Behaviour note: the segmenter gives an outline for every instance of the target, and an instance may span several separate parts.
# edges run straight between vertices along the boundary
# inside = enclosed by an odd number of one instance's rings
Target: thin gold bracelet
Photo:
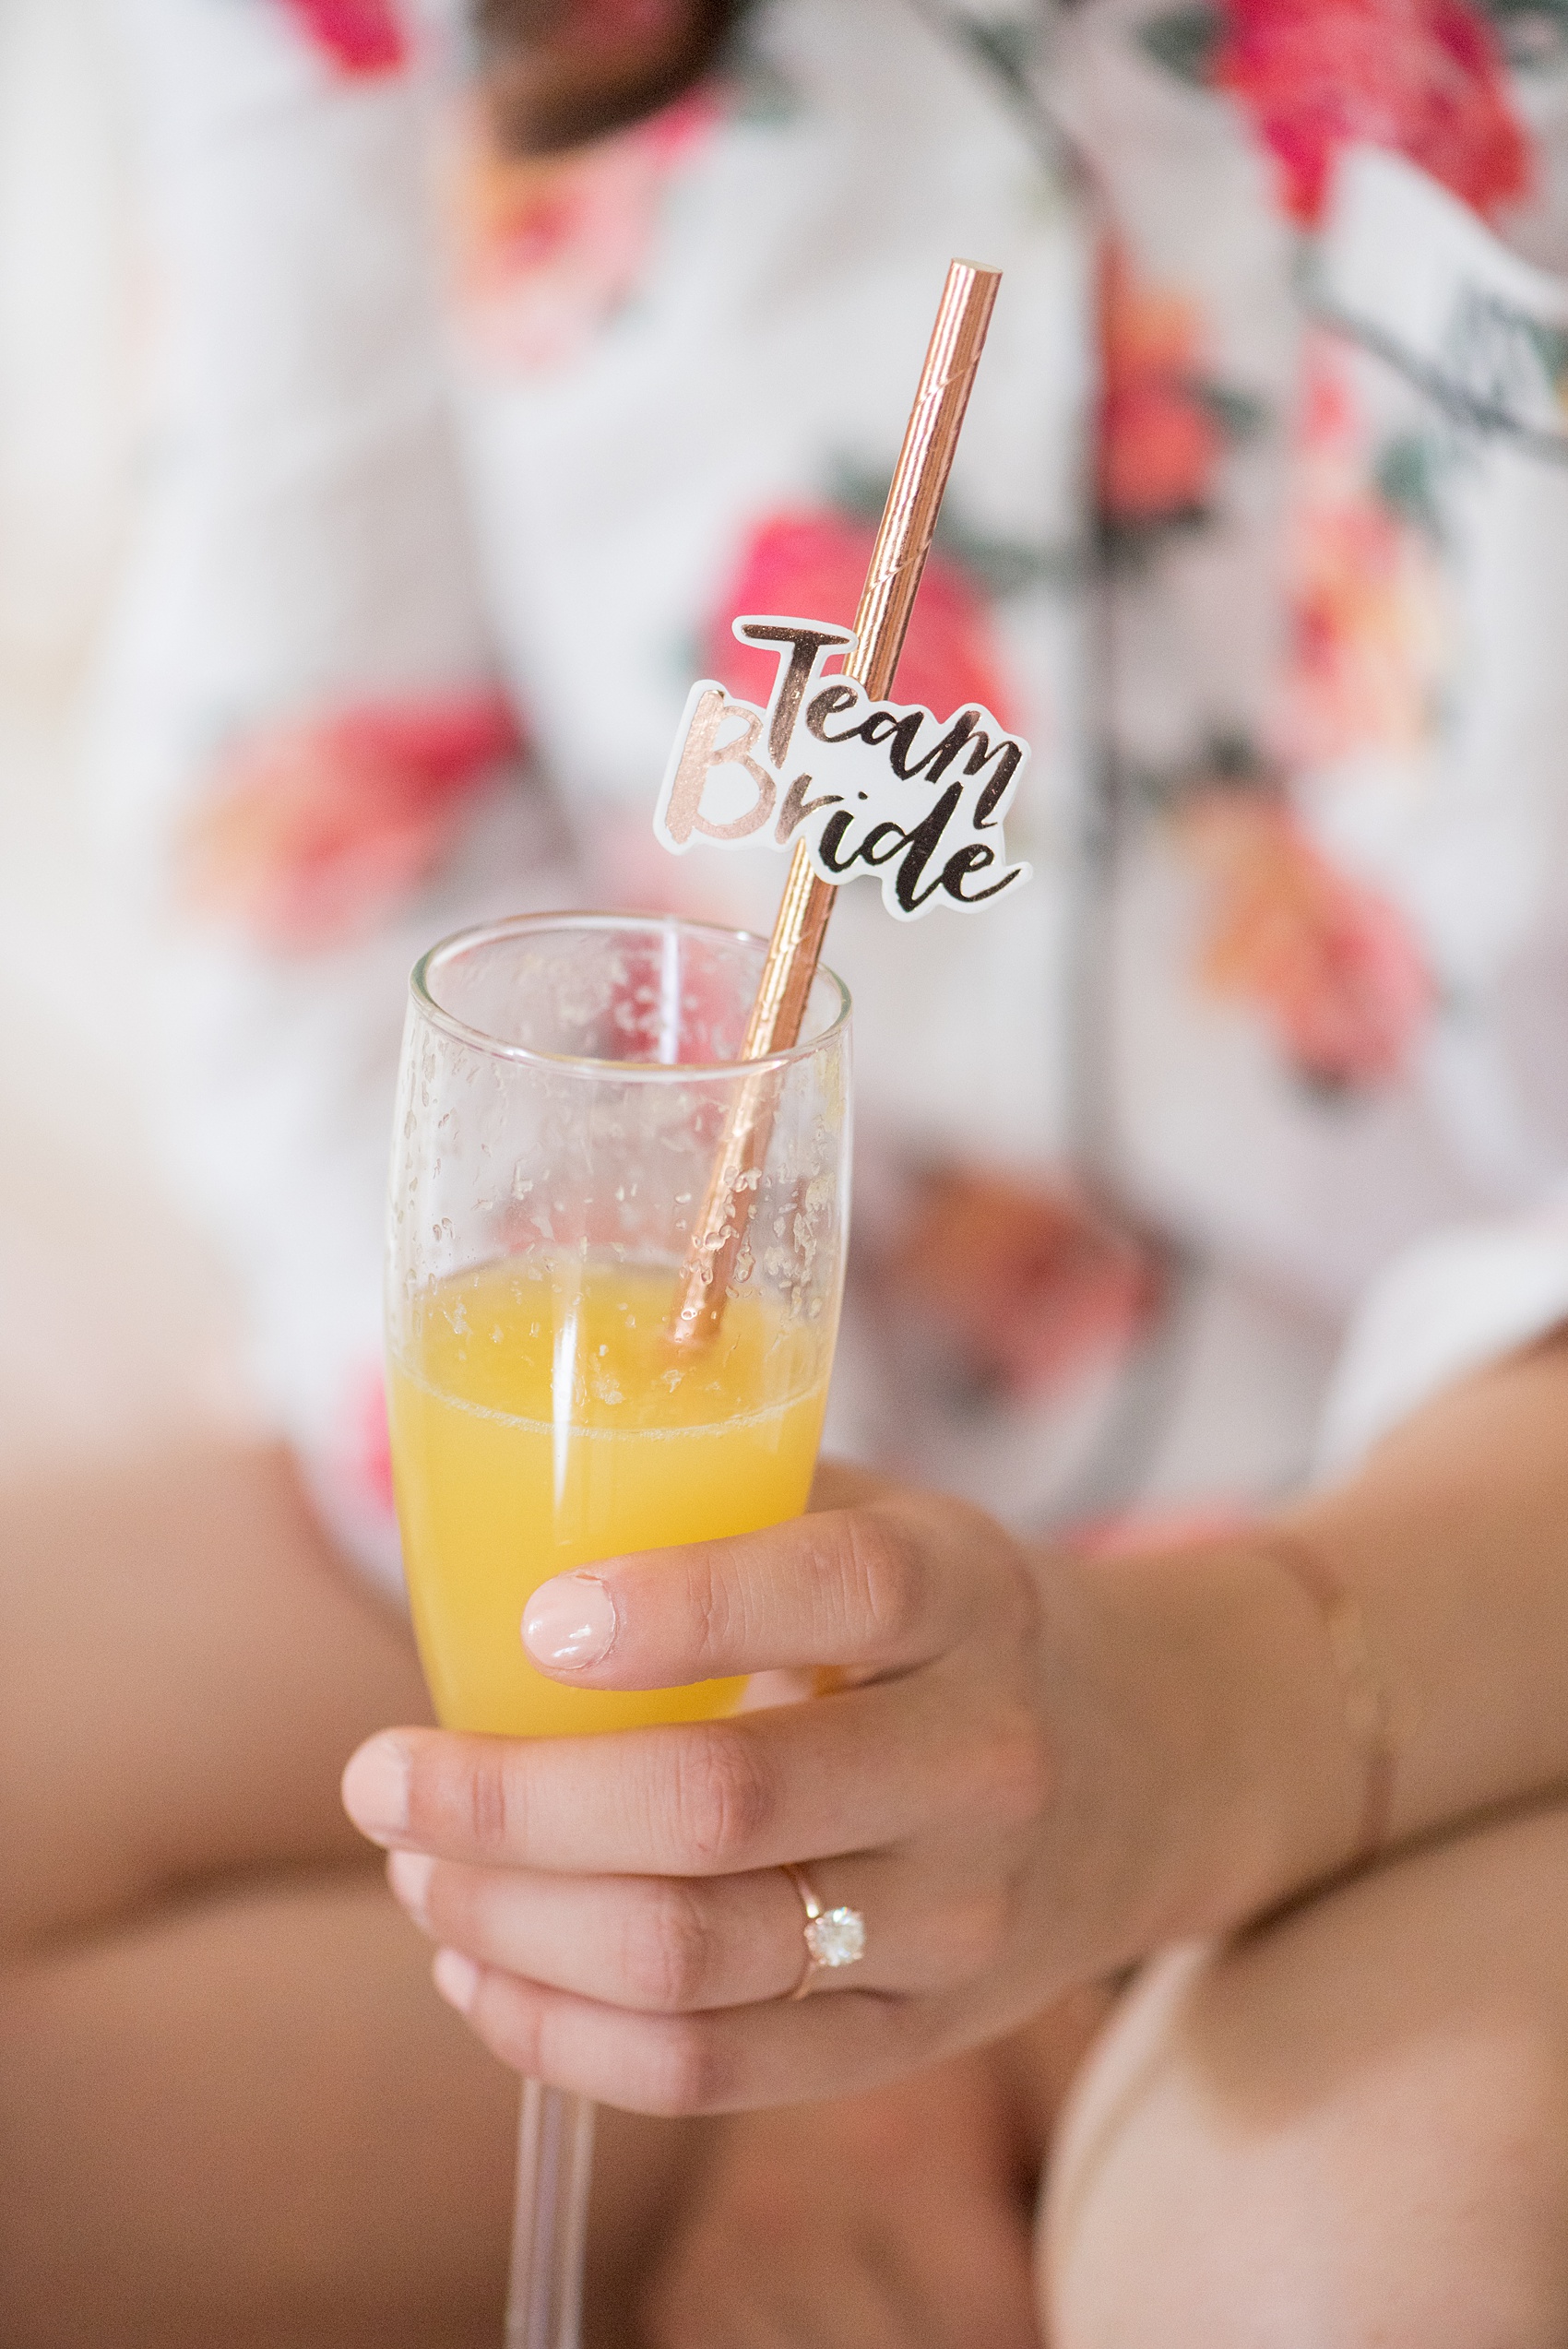
[[[1404,1738],[1394,1698],[1376,1664],[1361,1604],[1335,1569],[1310,1543],[1294,1531],[1272,1525],[1245,1540],[1244,1548],[1284,1571],[1311,1601],[1323,1622],[1340,1690],[1347,1733],[1364,1763],[1364,1788],[1359,1829],[1348,1866],[1361,1869],[1378,1856],[1386,1842],[1391,1823],[1397,1764]]]

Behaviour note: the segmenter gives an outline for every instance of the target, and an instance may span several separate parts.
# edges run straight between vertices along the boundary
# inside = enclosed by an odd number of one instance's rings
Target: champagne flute
[[[672,919],[568,914],[523,917],[457,934],[415,966],[401,1061],[388,1215],[387,1346],[394,1471],[410,1601],[425,1673],[443,1725],[471,1733],[551,1736],[714,1717],[738,1703],[744,1682],[730,1679],[661,1691],[595,1692],[563,1687],[536,1671],[521,1644],[520,1620],[532,1590],[552,1575],[619,1554],[760,1529],[802,1511],[815,1463],[841,1296],[849,1154],[849,997],[829,971],[816,974],[798,1044],[757,1061],[738,1060],[766,951],[760,939]],[[578,2349],[592,2126],[589,2102],[529,2082],[524,2091],[507,2349]],[[734,1202],[740,1245],[725,1254],[725,1302],[703,1345],[671,1343],[674,1310],[714,1162],[742,1091],[766,1144]]]

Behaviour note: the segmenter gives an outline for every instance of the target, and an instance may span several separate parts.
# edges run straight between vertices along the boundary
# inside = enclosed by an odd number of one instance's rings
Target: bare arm
[[[1561,1334],[1443,1393],[1384,1440],[1352,1482],[1302,1504],[1288,1519],[1335,1567],[1361,1607],[1372,1661],[1393,1701],[1398,1749],[1391,1826],[1396,1838],[1421,1833],[1568,1783],[1568,1337]]]
[[[1336,1872],[1354,1856],[1366,1797],[1367,1748],[1353,1734],[1324,1608],[1259,1538],[1098,1564],[1027,1551],[980,1513],[932,1496],[885,1489],[757,1536],[615,1560],[573,1578],[566,1620],[600,1619],[603,1637],[543,1665],[585,1686],[654,1687],[719,1672],[836,1666],[834,1694],[718,1722],[583,1740],[507,1742],[399,1730],[362,1750],[345,1781],[352,1815],[395,1851],[394,1886],[445,1952],[437,1979],[506,2059],[609,2099],[659,2111],[730,2107],[849,2092],[1009,2030],[1065,1989],[1173,1941],[1227,1931]],[[1553,1340],[1452,1391],[1383,1445],[1343,1489],[1303,1502],[1287,1522],[1354,1606],[1378,1675],[1407,1719],[1391,1821],[1396,1837],[1429,1832],[1555,1786],[1568,1768],[1568,1347]],[[807,1864],[824,1904],[849,1903],[867,1916],[866,1959],[798,2005],[801,1915],[785,1860]]]

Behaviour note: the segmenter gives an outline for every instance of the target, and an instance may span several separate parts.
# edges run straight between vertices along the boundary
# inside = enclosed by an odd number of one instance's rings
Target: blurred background
[[[141,1007],[111,893],[87,840],[82,756],[96,658],[112,607],[135,484],[142,424],[139,374],[146,303],[110,0],[0,0],[0,1468],[77,1449],[112,1450],[229,1408],[220,1276],[163,1200],[140,1119],[135,1073]]]

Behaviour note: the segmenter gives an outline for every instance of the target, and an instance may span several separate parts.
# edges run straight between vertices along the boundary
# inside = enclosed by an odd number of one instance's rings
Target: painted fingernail
[[[395,1738],[384,1737],[370,1740],[350,1759],[342,1778],[341,1792],[344,1807],[361,1831],[374,1841],[401,1833],[408,1824],[410,1762],[406,1749]]]
[[[389,1858],[387,1872],[393,1891],[401,1904],[421,1923],[428,1922],[426,1904],[428,1888],[435,1862],[429,1855],[398,1850]]]
[[[613,1602],[607,1587],[598,1577],[581,1572],[561,1575],[540,1586],[530,1598],[522,1620],[522,1638],[535,1662],[551,1671],[584,1669],[602,1662],[612,1645],[618,1626]]]
[[[451,1948],[443,1948],[436,1953],[432,1968],[434,1984],[441,1996],[461,2014],[467,2015],[473,2006],[479,1981],[479,1968],[467,1957]]]

